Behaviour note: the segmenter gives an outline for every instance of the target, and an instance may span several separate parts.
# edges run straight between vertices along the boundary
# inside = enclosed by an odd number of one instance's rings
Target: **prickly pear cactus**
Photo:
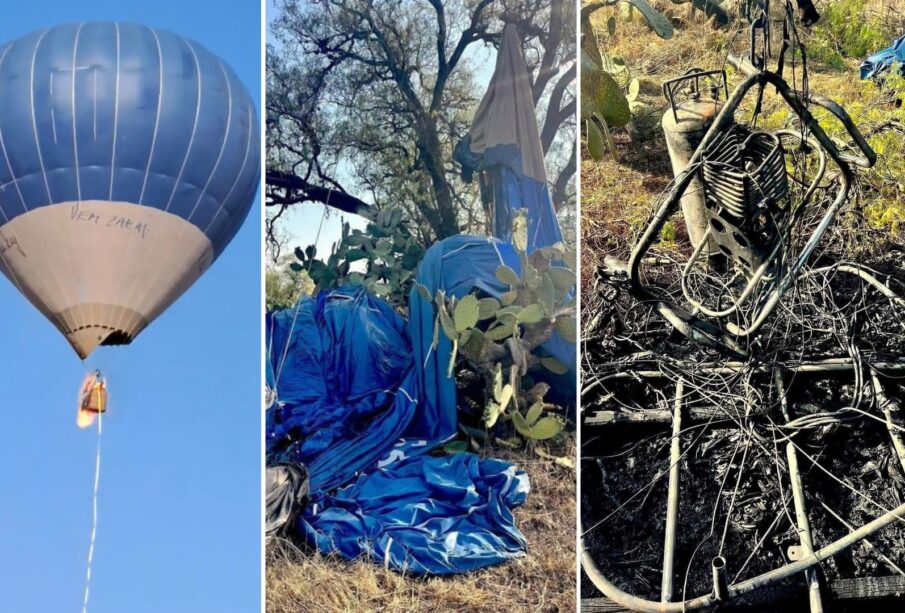
[[[343,224],[340,240],[335,244],[326,260],[318,259],[315,246],[311,245],[304,249],[296,248],[295,253],[297,261],[292,264],[292,270],[305,270],[316,285],[315,292],[348,284],[365,286],[370,292],[383,298],[401,310],[405,308],[407,294],[414,280],[414,274],[424,254],[424,248],[409,231],[403,221],[403,212],[399,209],[390,208],[381,210],[373,216],[364,231],[350,228],[348,223]]]
[[[510,288],[498,298],[469,294],[458,299],[445,296],[441,291],[432,297],[426,287],[416,285],[425,300],[431,300],[437,313],[434,326],[433,347],[438,345],[441,333],[451,341],[452,348],[446,374],[451,377],[457,373],[456,364],[463,359],[469,369],[485,379],[483,425],[486,431],[497,431],[496,442],[510,446],[553,438],[563,431],[563,420],[547,411],[555,406],[545,403],[537,385],[530,390],[522,390],[523,377],[532,371],[547,370],[557,374],[565,374],[567,367],[551,357],[536,355],[536,350],[557,332],[567,341],[575,343],[577,330],[574,300],[576,253],[561,243],[527,253],[527,217],[524,210],[517,212],[513,225],[513,243],[520,257],[521,276],[504,264],[495,271],[496,279]],[[508,371],[508,382],[503,383],[503,370]]]
[[[616,157],[615,146],[609,132],[610,128],[622,127],[632,122],[632,114],[641,105],[637,100],[640,88],[639,79],[633,78],[623,59],[602,53],[598,44],[598,36],[591,23],[591,14],[603,7],[617,4],[617,0],[596,0],[583,3],[580,17],[581,25],[581,118],[586,127],[588,152],[592,159],[601,160],[608,149],[612,157]],[[673,28],[670,20],[643,0],[620,0],[624,18],[631,19],[636,10],[656,34],[665,40],[673,36]],[[617,19],[611,15],[607,21],[607,35],[612,36],[616,33]]]

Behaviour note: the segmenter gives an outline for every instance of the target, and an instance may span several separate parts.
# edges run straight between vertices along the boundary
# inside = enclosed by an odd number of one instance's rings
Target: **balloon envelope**
[[[60,25],[0,45],[0,269],[38,309],[54,323],[83,358],[99,344],[127,344],[199,278],[225,248],[246,218],[259,184],[260,162],[259,126],[252,97],[225,63],[195,42],[165,31],[128,23],[96,22]]]

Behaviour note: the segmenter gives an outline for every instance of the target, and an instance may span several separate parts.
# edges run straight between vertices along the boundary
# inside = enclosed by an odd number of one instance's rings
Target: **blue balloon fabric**
[[[414,287],[409,294],[409,329],[412,342],[413,360],[419,367],[414,370],[412,387],[420,402],[418,416],[407,432],[410,437],[434,440],[443,440],[455,435],[457,431],[456,379],[447,376],[448,361],[452,350],[451,341],[441,333],[437,348],[431,349],[436,313],[432,302],[427,300]],[[426,288],[432,296],[442,289],[446,296],[459,298],[473,291],[478,291],[492,297],[498,297],[510,288],[496,279],[495,272],[500,265],[506,265],[520,275],[521,265],[517,253],[511,245],[494,238],[458,235],[436,243],[427,250],[416,274],[416,282]]]
[[[210,239],[215,258],[231,240],[249,212],[260,178],[259,124],[253,100],[230,67],[197,43],[165,31],[130,23],[90,22],[60,25],[24,36],[0,46],[0,209],[4,223],[37,208],[58,203],[95,200],[129,203],[163,210],[191,223]]]
[[[489,204],[492,211],[492,235],[506,242],[512,242],[512,227],[514,216],[519,209],[526,209],[528,222],[528,252],[563,241],[563,235],[550,197],[548,185],[523,173],[521,153],[515,144],[506,144],[489,147],[479,155],[472,151],[470,137],[465,137],[456,147],[453,158],[461,164],[463,180],[471,183],[474,173],[483,171],[487,181],[482,186],[482,199]]]
[[[267,462],[303,462],[308,469],[312,491],[310,504],[295,528],[323,553],[338,553],[350,559],[366,556],[400,572],[442,575],[473,570],[526,554],[527,543],[514,524],[512,509],[523,503],[529,492],[528,476],[506,462],[464,454],[434,457],[427,453],[456,435],[458,419],[455,379],[446,375],[452,344],[441,333],[437,347],[433,347],[434,307],[416,288],[411,289],[407,323],[388,304],[354,285],[300,299],[296,307],[268,315],[266,324],[269,352],[268,378],[279,399],[267,414]],[[497,297],[510,289],[494,275],[502,264],[521,274],[520,257],[512,245],[494,238],[458,235],[439,242],[426,251],[415,280],[431,292],[460,297],[472,292]],[[564,350],[554,355],[574,369],[574,345],[564,344]]]
[[[455,381],[444,372],[449,346],[431,349],[434,312],[414,289],[408,324],[390,306],[358,287],[347,287],[301,299],[296,307],[268,315],[266,324],[272,379],[279,401],[267,414],[267,463],[286,461],[305,463],[311,479],[312,499],[296,529],[324,553],[339,553],[351,559],[365,555],[400,572],[441,575],[472,570],[524,555],[528,544],[515,526],[511,510],[525,501],[529,488],[527,475],[505,462],[464,454],[439,458],[427,454],[457,432]],[[517,254],[511,247],[495,239],[460,236],[442,241],[428,251],[418,273],[419,282],[458,296],[477,289],[495,296],[506,289],[492,274],[501,262],[519,269]]]
[[[269,461],[302,462],[308,468],[311,492],[326,491],[351,482],[359,472],[372,467],[400,438],[414,416],[416,401],[406,387],[412,364],[410,346],[404,322],[387,304],[357,287],[321,293],[316,299],[303,297],[296,307],[269,315],[267,325],[270,360],[279,401],[267,414],[267,452]]]
[[[527,474],[506,462],[466,454],[444,457],[418,456],[362,476],[351,485],[334,494],[316,497],[298,521],[298,529],[323,552],[338,552],[350,559],[368,556],[376,562],[404,573],[442,575],[466,572],[525,555],[528,542],[515,525],[512,509],[524,503],[530,491]]]
[[[905,36],[894,41],[890,47],[867,58],[860,66],[860,75],[861,79],[874,78],[891,69],[893,64],[898,64],[900,75],[902,72],[902,67],[905,66]]]

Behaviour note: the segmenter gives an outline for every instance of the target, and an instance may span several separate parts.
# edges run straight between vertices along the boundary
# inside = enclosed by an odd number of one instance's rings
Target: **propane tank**
[[[701,76],[692,74],[665,84],[664,89],[671,104],[661,120],[671,162],[674,178],[685,170],[692,156],[724,105],[719,99],[719,89],[713,88],[705,95],[695,86],[689,98],[680,103],[674,103],[673,90],[670,85],[681,85],[685,80]],[[704,194],[699,176],[695,176],[692,180],[681,199],[681,207],[689,237],[693,246],[697,246],[703,238],[708,226]],[[718,253],[712,242],[701,255],[708,256],[712,253]]]

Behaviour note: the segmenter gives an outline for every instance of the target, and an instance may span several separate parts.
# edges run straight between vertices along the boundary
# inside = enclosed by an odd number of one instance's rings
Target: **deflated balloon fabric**
[[[528,252],[563,241],[563,236],[546,183],[521,172],[521,155],[517,146],[508,144],[487,148],[480,156],[470,149],[471,141],[466,136],[455,148],[455,160],[461,164],[463,178],[469,183],[475,172],[485,171],[486,182],[482,187],[482,200],[491,206],[493,236],[511,243],[513,223],[517,209],[526,209],[528,224]]]
[[[399,438],[411,420],[416,404],[404,388],[412,364],[410,347],[404,321],[389,305],[357,287],[321,293],[316,300],[304,296],[296,307],[275,313],[267,321],[271,359],[280,405],[267,412],[267,442],[268,462],[303,462],[310,471],[311,491],[324,491],[350,482],[358,472],[373,465]]]
[[[528,252],[562,241],[563,237],[549,193],[543,151],[535,113],[529,73],[517,28],[512,23],[505,26],[495,69],[466,137],[459,142],[453,156],[461,164],[463,180],[470,182],[475,172],[482,172],[481,196],[492,212],[493,236],[511,242],[514,215],[518,209],[527,209],[528,227]]]
[[[439,335],[437,347],[432,348],[433,333],[436,313],[432,302],[425,299],[414,287],[409,294],[409,328],[416,367],[414,374],[414,391],[420,403],[418,414],[408,432],[411,437],[440,440],[456,435],[457,427],[456,379],[447,376],[448,362],[452,349],[451,341],[443,334]],[[496,278],[495,272],[499,266],[506,265],[519,274],[521,269],[519,258],[512,246],[497,239],[473,236],[459,235],[440,241],[428,249],[417,271],[416,281],[434,295],[442,289],[446,296],[459,298],[475,290],[497,298],[510,288]]]
[[[310,473],[312,500],[298,528],[325,553],[338,552],[350,558],[366,554],[396,570],[417,573],[445,574],[473,570],[523,554],[528,544],[513,523],[511,509],[524,501],[529,489],[526,475],[505,462],[463,454],[451,457],[433,457],[425,454],[457,433],[456,379],[446,375],[451,343],[441,334],[438,346],[432,347],[435,310],[414,288],[409,296],[409,319],[406,323],[389,305],[358,287],[347,287],[300,300],[297,307],[272,314],[267,322],[270,361],[269,376],[280,400],[267,414],[268,462],[303,462]],[[519,256],[510,244],[484,237],[456,236],[438,242],[427,251],[417,274],[417,281],[431,291],[459,297],[473,291],[496,297],[509,289],[494,276],[501,264],[520,272]],[[559,359],[567,363],[574,360],[574,346]]]
[[[889,48],[883,50],[867,58],[860,66],[860,75],[861,79],[874,78],[891,69],[895,63],[898,67],[899,74],[903,74],[902,67],[905,62],[905,36],[894,41]]]
[[[529,481],[526,473],[501,460],[482,458],[469,453],[445,457],[419,456],[360,477],[351,485],[331,495],[318,496],[297,521],[298,529],[324,553],[337,552],[351,559],[366,556],[388,567],[407,573],[444,575],[470,571],[525,555],[528,542],[515,526],[512,509],[524,503],[529,493]]]

